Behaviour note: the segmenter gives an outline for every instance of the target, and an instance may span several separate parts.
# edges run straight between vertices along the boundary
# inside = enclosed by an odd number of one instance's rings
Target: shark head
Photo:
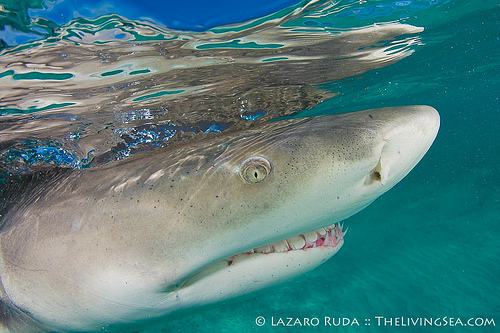
[[[50,329],[91,330],[107,325],[160,316],[245,294],[288,279],[316,267],[334,255],[344,243],[344,232],[339,223],[362,209],[401,180],[420,160],[432,144],[439,127],[439,115],[433,108],[424,106],[407,106],[309,118],[273,121],[246,131],[222,135],[110,166],[66,174],[44,184],[44,190],[38,189],[4,217],[4,227],[0,235],[2,260],[0,266],[4,302],[12,313],[29,314],[36,324]]]
[[[201,196],[211,196],[211,207],[203,217],[189,218],[190,221],[209,221],[211,215],[224,222],[216,226],[216,233],[225,236],[214,243],[214,238],[207,237],[203,246],[211,254],[218,250],[219,256],[203,258],[203,262],[211,264],[201,267],[175,290],[176,297],[190,305],[198,302],[203,304],[236,296],[274,284],[313,269],[334,255],[343,245],[345,233],[339,222],[360,211],[406,176],[428,150],[435,138],[439,127],[439,116],[434,108],[422,106],[397,107],[272,123],[268,125],[271,131],[263,129],[231,141],[225,152],[213,160],[213,172],[224,176],[216,176],[214,180],[200,183]],[[205,251],[201,250],[197,256],[202,257]],[[222,185],[223,191],[214,190]]]

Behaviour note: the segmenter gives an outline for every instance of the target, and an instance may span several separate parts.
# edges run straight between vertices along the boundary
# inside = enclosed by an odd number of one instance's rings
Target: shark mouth
[[[348,230],[349,229],[343,230],[343,225],[339,223],[334,223],[334,224],[309,232],[283,240],[249,250],[241,253],[244,254],[250,254],[259,253],[263,254],[278,253],[300,250],[305,250],[320,247],[329,247],[340,248],[343,243],[343,239]],[[232,260],[240,254],[229,257],[225,260],[231,266]]]
[[[339,222],[325,227],[280,241],[239,253],[223,260],[210,264],[187,279],[183,285],[176,292],[176,299],[194,302],[201,305],[211,303],[249,293],[282,282],[311,270],[328,260],[342,247],[347,230],[343,231],[343,227]]]

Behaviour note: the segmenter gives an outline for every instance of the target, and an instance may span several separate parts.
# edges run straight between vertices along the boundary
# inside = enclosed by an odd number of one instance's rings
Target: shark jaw
[[[311,270],[322,264],[336,254],[343,245],[346,231],[339,222],[325,227],[280,241],[246,251],[209,265],[186,280],[186,282],[175,291],[177,301],[181,303],[203,305],[253,292],[282,282]]]
[[[343,243],[343,237],[347,230],[343,231],[342,225],[338,223],[334,223],[334,224],[297,236],[273,243],[244,252],[247,254],[260,253],[267,254],[294,251],[305,250],[321,246],[330,247],[337,247],[339,250]],[[230,264],[233,257],[225,260]]]

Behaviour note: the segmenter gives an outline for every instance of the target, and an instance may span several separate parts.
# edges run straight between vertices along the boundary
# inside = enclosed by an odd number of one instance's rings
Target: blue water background
[[[360,26],[382,21],[402,20],[406,23],[426,27],[421,35],[424,44],[412,55],[392,65],[355,77],[327,84],[328,88],[341,94],[304,113],[310,115],[351,111],[387,106],[414,104],[426,104],[435,107],[441,114],[441,130],[432,148],[414,170],[401,182],[366,209],[346,221],[349,229],[344,246],[336,256],[322,266],[287,283],[258,292],[243,299],[226,302],[197,312],[189,316],[168,321],[162,320],[147,328],[145,332],[303,332],[398,332],[402,331],[437,332],[495,332],[500,324],[500,248],[497,243],[500,236],[500,139],[500,3],[496,1],[376,1],[345,11],[339,21],[347,27],[351,21]],[[375,316],[396,317],[494,318],[497,327],[400,327],[378,326]],[[321,323],[324,317],[357,319],[361,324],[342,327],[271,327],[271,317],[320,318]],[[224,9],[225,4],[218,8],[224,18],[213,18],[192,23],[187,19],[194,8],[183,9],[184,23],[172,27],[200,29],[227,21],[233,12]],[[255,323],[256,316],[264,316],[268,323],[259,328]],[[155,22],[169,23],[158,17],[152,17]],[[310,25],[322,24],[311,20]],[[245,6],[254,7],[249,1]]]

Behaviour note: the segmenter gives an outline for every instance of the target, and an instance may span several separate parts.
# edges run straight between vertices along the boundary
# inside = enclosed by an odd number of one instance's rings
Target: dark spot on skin
[[[136,201],[139,202],[139,200]]]
[[[234,260],[228,260],[228,266],[232,265],[233,261]]]
[[[379,172],[378,171],[374,171],[372,175],[372,178],[377,181],[381,181],[381,176]]]
[[[369,116],[370,118],[374,118],[373,117],[370,113]]]

